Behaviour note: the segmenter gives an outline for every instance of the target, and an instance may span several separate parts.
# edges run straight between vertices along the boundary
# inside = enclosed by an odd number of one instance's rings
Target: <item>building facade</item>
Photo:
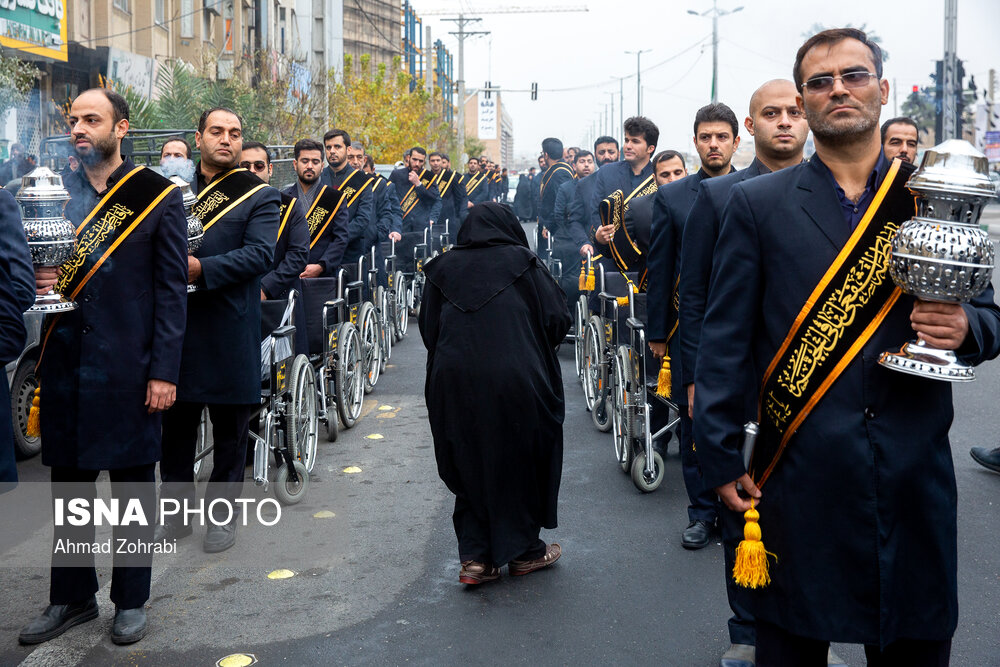
[[[467,96],[465,103],[465,126],[466,136],[477,138],[484,146],[484,154],[490,159],[505,167],[511,164],[514,158],[513,121],[503,103],[502,93],[496,92],[489,94],[481,91]]]

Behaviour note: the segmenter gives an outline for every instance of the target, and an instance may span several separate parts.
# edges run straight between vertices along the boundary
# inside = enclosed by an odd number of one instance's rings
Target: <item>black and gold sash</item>
[[[72,300],[77,296],[89,280],[123,242],[176,185],[150,170],[140,166],[131,170],[109,190],[77,228],[77,244],[72,257],[60,266],[61,274],[55,290]]]
[[[297,198],[281,192],[281,202],[279,210],[280,224],[277,236],[279,242],[281,238],[291,214],[297,201]]]
[[[575,178],[575,172],[566,162],[559,161],[547,169],[543,175],[540,187],[540,197],[542,196],[549,181],[555,173],[561,170],[567,172],[570,176]]]
[[[416,191],[416,185],[411,185],[410,189],[403,198],[401,202],[401,208],[403,212],[402,217],[405,218],[416,206],[419,199],[419,195]],[[419,179],[420,183],[426,188],[432,187],[438,178],[426,169],[425,169],[420,172]]]
[[[438,189],[442,199],[445,197],[456,178],[457,174],[451,170],[442,170],[442,171],[438,180]]]
[[[339,209],[348,199],[346,193],[332,186],[323,185],[316,197],[306,216],[310,237],[310,248],[313,248],[318,241],[323,235]]]
[[[888,275],[892,239],[899,225],[915,214],[915,200],[904,184],[914,167],[895,160],[866,213],[839,254],[803,305],[784,341],[767,368],[761,387],[758,418],[760,429],[748,471],[759,488],[768,479],[792,436],[832,385],[865,345],[897,302],[901,292]]]
[[[367,187],[373,184],[374,178],[363,172],[352,168],[352,171],[344,180],[338,188],[347,198],[347,207],[350,208]],[[374,186],[372,188],[374,192]]]
[[[467,186],[467,195],[471,195],[485,180],[486,176],[485,172],[480,171],[475,174],[470,174]]]
[[[206,234],[215,223],[258,191],[269,186],[245,168],[235,168],[217,177],[198,193],[198,201],[193,208],[194,214],[198,216],[201,221]]]
[[[616,190],[599,204],[602,225],[614,225],[613,236],[608,246],[617,265],[622,272],[635,272],[639,274],[639,290],[645,292],[647,276],[645,254],[639,247],[628,231],[626,223],[626,215],[629,209],[629,203],[635,198],[649,195],[656,192],[657,186],[654,176],[650,174],[626,197],[622,190]]]

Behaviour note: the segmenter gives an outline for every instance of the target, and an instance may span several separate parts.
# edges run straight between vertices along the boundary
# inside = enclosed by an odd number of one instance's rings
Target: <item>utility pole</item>
[[[989,102],[987,109],[987,123],[986,130],[991,132],[994,128],[994,114],[996,91],[997,86],[996,69],[989,69],[989,82],[987,92],[987,98]]]
[[[424,67],[425,89],[428,94],[430,103],[430,109],[432,118],[430,127],[433,130],[435,124],[433,118],[435,102],[434,97],[434,71],[433,60],[434,50],[433,43],[431,39],[431,28],[429,25],[425,27],[426,38],[423,56],[424,60]]]
[[[637,111],[636,115],[641,117],[641,69],[640,64],[641,54],[649,51],[652,49],[642,49],[644,50],[632,51],[626,51],[625,53],[630,55],[634,53],[637,57]]]
[[[956,110],[957,110],[956,91],[959,83],[956,79],[957,71],[957,0],[945,0],[944,41],[945,48],[943,66],[942,97],[943,101],[942,114],[942,130],[943,137],[938,141],[956,138],[957,127]]]
[[[452,21],[456,23],[457,30],[449,33],[458,37],[458,111],[457,130],[458,148],[461,155],[461,164],[465,164],[468,159],[465,149],[465,106],[466,102],[465,94],[464,59],[464,44],[465,38],[474,35],[489,34],[489,31],[469,31],[465,29],[468,24],[482,21],[482,18],[470,17],[461,14],[456,18],[443,18],[442,21]]]
[[[717,0],[713,0],[713,5],[712,9],[702,12],[698,12],[694,10],[688,10],[687,14],[703,17],[708,16],[712,16],[712,36],[713,58],[712,83],[711,90],[711,101],[714,105],[718,100],[718,88],[717,84],[718,74],[718,18],[724,16],[736,13],[742,10],[742,5],[731,10],[720,10],[717,6]]]

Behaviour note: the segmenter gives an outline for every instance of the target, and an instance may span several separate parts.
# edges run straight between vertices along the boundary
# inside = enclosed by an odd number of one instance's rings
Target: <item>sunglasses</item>
[[[828,92],[833,89],[835,81],[840,80],[845,88],[855,89],[866,86],[871,78],[877,78],[877,75],[867,71],[861,70],[859,71],[849,72],[837,77],[831,76],[820,76],[809,79],[801,87],[809,93],[821,93]]]
[[[267,167],[267,163],[263,161],[258,160],[253,162],[246,161],[240,162],[240,167],[253,171],[260,172],[264,171]]]

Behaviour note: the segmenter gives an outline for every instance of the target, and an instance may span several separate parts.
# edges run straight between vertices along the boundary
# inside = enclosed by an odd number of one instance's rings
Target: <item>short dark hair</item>
[[[864,44],[871,53],[875,69],[875,73],[879,80],[883,77],[882,49],[870,39],[865,32],[856,28],[847,27],[843,28],[827,29],[815,34],[804,42],[797,52],[793,67],[793,77],[797,88],[800,92],[804,82],[801,73],[801,65],[805,56],[811,49],[821,45],[834,45],[846,39],[854,39]]]
[[[587,150],[580,149],[576,154],[574,158],[574,163],[585,157],[589,157],[594,158],[593,153]]]
[[[734,138],[739,134],[739,124],[736,116],[730,107],[722,103],[712,103],[700,108],[696,114],[693,127],[694,135],[697,136],[699,125],[703,123],[716,122],[727,122],[731,127]]]
[[[661,162],[675,158],[680,158],[682,163],[684,163],[684,157],[676,150],[667,149],[660,152],[655,155],[652,160],[651,163],[654,167]]]
[[[444,158],[444,156],[441,152],[435,151],[434,151],[429,154],[429,157],[435,157]]]
[[[543,153],[551,159],[558,160],[562,159],[564,152],[564,147],[562,142],[559,138],[550,137],[542,140],[542,147]]]
[[[886,134],[890,126],[897,124],[906,124],[912,126],[917,132],[918,139],[920,135],[920,128],[914,119],[904,116],[888,119],[881,127],[881,142],[884,143],[886,138]]]
[[[243,142],[242,150],[245,151],[249,149],[258,149],[263,151],[265,155],[265,160],[268,165],[270,165],[270,156],[269,151],[266,145],[260,142],[255,141]]]
[[[450,156],[446,153],[441,152],[439,154],[442,158],[443,159],[450,162]]]
[[[100,87],[89,89],[80,94],[93,91],[102,93],[112,106],[112,115],[113,123],[116,124],[122,120],[129,120],[130,116],[128,103],[123,96],[109,89]]]
[[[535,168],[537,167],[530,167],[528,171],[530,172],[538,170]]]
[[[217,106],[204,110],[199,119],[198,126],[198,130],[201,134],[205,130],[209,116],[216,111],[221,111],[229,113],[237,117],[242,130],[243,120],[240,115],[230,108],[222,106]]]
[[[469,162],[475,161],[478,163],[479,163],[479,159],[477,157],[471,156],[468,161]]]
[[[173,136],[166,139],[161,146],[161,155],[162,157],[163,148],[169,143],[176,142],[180,142],[185,146],[186,152],[186,156],[189,160],[191,158],[192,152],[191,146],[187,140],[180,136]]]
[[[296,142],[293,147],[293,155],[294,159],[297,159],[302,151],[319,151],[322,157],[324,151],[324,146],[314,139],[306,138]]]
[[[646,117],[638,116],[631,117],[624,122],[623,127],[625,133],[633,136],[642,136],[648,146],[656,146],[659,135],[659,131],[656,125]]]
[[[343,138],[345,146],[351,146],[351,139],[349,134],[345,130],[337,129],[331,129],[324,134],[323,139],[323,144],[338,136]]]
[[[415,152],[425,156],[426,158],[427,153],[425,149],[422,147],[418,146],[414,146],[409,151],[411,155]]]
[[[619,144],[617,140],[610,136],[605,135],[600,137],[595,140],[594,145],[594,149],[595,153],[599,144],[614,143],[616,150],[619,148]]]
[[[364,162],[365,166],[371,166],[374,170],[374,161],[371,155],[365,155],[364,158]]]

